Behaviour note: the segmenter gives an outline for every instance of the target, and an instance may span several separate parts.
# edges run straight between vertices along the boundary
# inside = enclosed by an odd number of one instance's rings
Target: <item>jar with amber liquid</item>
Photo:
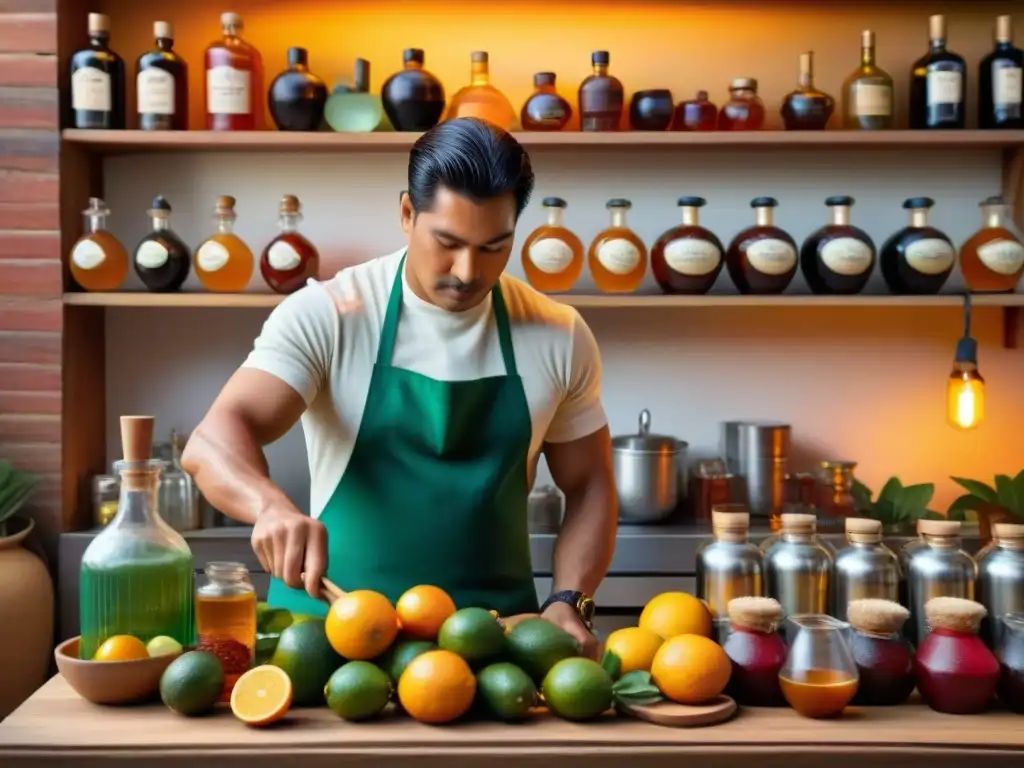
[[[583,80],[579,88],[578,99],[580,114],[580,131],[618,131],[621,125],[624,102],[624,90],[621,82],[609,73],[610,55],[608,51],[594,51],[592,55],[593,73]]]
[[[471,79],[470,84],[462,88],[453,96],[445,119],[453,119],[463,117],[473,117],[484,120],[507,131],[513,130],[516,120],[516,115],[512,106],[507,97],[489,81],[489,54],[483,51],[473,51],[471,55]]]
[[[857,693],[859,682],[858,668],[845,638],[849,626],[827,615],[808,614],[800,616],[790,616],[789,620],[796,628],[786,661],[779,673],[779,679],[783,695],[791,707],[801,715],[811,718],[827,718],[839,716]]]
[[[583,245],[577,236],[564,226],[564,211],[568,204],[562,198],[550,197],[544,199],[542,204],[546,211],[547,222],[537,228],[529,235],[522,248],[522,264],[527,281],[539,291],[555,293],[569,291],[580,277],[583,265]]]
[[[666,231],[653,245],[651,251],[651,270],[663,292],[669,294],[705,294],[711,289],[723,267],[723,247],[716,235],[699,224],[699,209],[707,203],[701,197],[680,197],[677,202],[682,214],[682,223]]]
[[[627,225],[627,213],[631,206],[631,201],[623,199],[612,199],[607,202],[606,207],[610,212],[611,221],[609,227],[599,232],[590,245],[588,256],[588,265],[595,284],[603,293],[633,293],[642,282],[647,267],[647,251],[643,242]]]
[[[799,56],[799,69],[798,88],[786,96],[780,111],[786,130],[824,130],[834,110],[835,102],[833,97],[815,88],[813,73],[813,52],[806,52]]]
[[[222,38],[209,45],[205,53],[205,75],[204,86],[207,130],[253,130],[262,128],[263,100],[265,96],[263,83],[264,75],[262,57],[257,49],[241,37],[244,25],[238,13],[226,12],[221,15]]]
[[[681,131],[713,131],[717,129],[718,117],[718,108],[709,99],[707,91],[701,90],[696,93],[694,99],[683,101],[676,105],[673,117],[672,130]]]
[[[908,198],[902,206],[910,212],[909,225],[895,233],[881,247],[879,259],[882,276],[892,294],[927,295],[937,294],[948,280],[956,261],[956,251],[949,237],[928,223],[929,210],[936,202],[928,197]]]
[[[785,292],[797,270],[797,247],[792,237],[773,223],[773,210],[779,203],[772,197],[758,197],[751,200],[751,206],[755,211],[755,224],[736,235],[729,247],[726,258],[726,264],[730,276],[741,294],[779,294]]]
[[[730,130],[737,131],[762,129],[765,121],[765,108],[763,102],[757,94],[758,81],[753,78],[737,78],[732,81],[729,88],[730,96],[729,100],[721,109],[718,114],[718,130]]]
[[[298,198],[293,195],[285,195],[280,202],[279,226],[282,232],[265,248],[260,261],[261,275],[269,287],[277,293],[290,294],[302,288],[310,278],[317,279],[319,272],[319,253],[310,241],[298,232],[298,225],[302,221],[301,208]]]
[[[830,209],[830,222],[813,233],[805,241],[800,250],[800,268],[811,290],[814,294],[856,294],[862,291],[869,281],[876,259],[876,247],[867,232],[850,224],[850,212],[855,200],[848,196],[834,196],[826,199],[825,203]]]
[[[198,638],[197,649],[207,651],[220,659],[224,672],[224,689],[221,701],[228,701],[235,682],[252,666],[255,653],[257,596],[246,566],[235,562],[209,562],[205,569],[206,583],[197,589],[195,604],[196,624]]]
[[[556,74],[552,72],[541,72],[534,75],[534,92],[523,105],[520,116],[520,120],[523,130],[534,131],[558,131],[565,127],[572,115],[572,107],[556,90]]]
[[[192,255],[187,245],[171,228],[172,205],[162,196],[156,196],[148,213],[152,221],[152,231],[141,240],[135,251],[133,260],[136,273],[147,289],[152,292],[174,292],[179,290],[187,278],[191,269]]]
[[[198,248],[195,254],[194,263],[197,277],[206,289],[215,292],[241,292],[246,288],[252,276],[254,265],[254,256],[249,248],[233,230],[236,219],[235,206],[235,198],[230,196],[220,196],[215,211],[217,231]]]
[[[1021,242],[1021,236],[1014,225],[1008,211],[1008,207],[1002,197],[989,197],[980,203],[982,218],[982,227],[961,246],[960,253],[961,270],[968,287],[975,292],[1013,292],[1024,270],[1024,246]]]
[[[84,232],[71,249],[69,263],[70,270],[76,284],[86,291],[113,291],[120,288],[128,274],[129,258],[126,250],[119,240],[106,229],[106,222],[110,211],[102,199],[94,197],[89,199],[89,207],[81,212],[84,218]]]

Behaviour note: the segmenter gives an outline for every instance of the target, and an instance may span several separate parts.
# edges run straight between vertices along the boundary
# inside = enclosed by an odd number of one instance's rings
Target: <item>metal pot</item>
[[[613,467],[619,502],[619,518],[622,522],[643,524],[662,521],[675,510],[680,500],[686,443],[669,436],[650,433],[651,414],[645,408],[639,415],[639,433],[615,437],[612,442]]]

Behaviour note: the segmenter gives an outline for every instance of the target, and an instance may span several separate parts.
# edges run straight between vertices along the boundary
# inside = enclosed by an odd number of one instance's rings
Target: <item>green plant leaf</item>
[[[1024,517],[1024,470],[1023,470],[1017,474],[1013,480],[1013,485],[1015,489],[1018,502],[1018,508],[1015,510],[1010,510],[1014,515],[1016,517]]]
[[[929,504],[934,494],[935,486],[931,483],[904,486],[896,501],[896,507],[902,519],[920,519],[926,512]]]
[[[872,490],[859,480],[855,478],[853,484],[851,491],[855,509],[866,511],[870,511],[874,505],[872,500],[873,494]]]
[[[642,670],[635,670],[621,677],[613,686],[613,695],[615,699],[638,705],[652,704],[663,699],[661,692],[653,682],[650,673]]]
[[[895,503],[899,497],[903,489],[902,484],[898,477],[893,476],[884,485],[878,495],[878,502],[886,501]]]
[[[611,651],[606,650],[602,658],[601,664],[613,681],[619,680],[621,671],[621,660],[618,655]]]
[[[280,637],[280,633],[272,633],[270,634],[257,634],[255,646],[255,664],[257,666],[268,663],[277,647]]]
[[[972,494],[963,494],[951,503],[947,511],[947,519],[954,520],[965,521],[967,511],[977,511],[980,500]]]
[[[1020,505],[1013,479],[1006,475],[999,474],[995,476],[998,504],[1006,510],[1015,515]]]
[[[951,476],[951,479],[970,493],[983,501],[994,504],[998,504],[998,496],[996,490],[983,482],[967,478],[963,478]]]

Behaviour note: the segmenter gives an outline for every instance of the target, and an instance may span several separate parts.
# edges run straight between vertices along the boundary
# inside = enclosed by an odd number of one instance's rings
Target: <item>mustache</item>
[[[479,281],[465,282],[454,276],[447,276],[439,279],[435,285],[435,289],[439,290],[452,289],[467,294],[475,292],[479,287]]]

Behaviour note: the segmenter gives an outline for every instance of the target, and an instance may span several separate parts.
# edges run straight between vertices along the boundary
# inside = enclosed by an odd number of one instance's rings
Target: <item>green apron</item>
[[[404,591],[419,584],[433,584],[449,592],[458,607],[478,606],[508,615],[539,610],[532,572],[527,524],[527,467],[532,423],[522,382],[517,372],[507,310],[499,285],[492,290],[492,306],[506,374],[469,381],[440,381],[391,365],[403,299],[403,256],[391,290],[364,411],[349,464],[319,519],[328,533],[328,578],[344,590],[368,589],[378,591],[395,603]],[[267,602],[300,613],[325,616],[327,605],[272,578]]]

